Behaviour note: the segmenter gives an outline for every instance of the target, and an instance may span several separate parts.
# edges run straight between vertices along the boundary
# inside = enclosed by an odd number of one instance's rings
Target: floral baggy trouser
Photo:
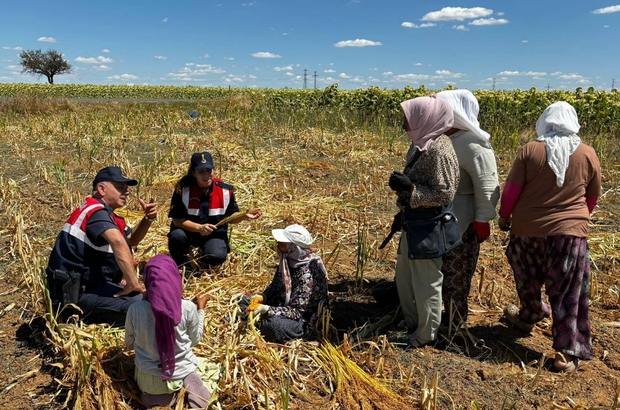
[[[458,326],[467,320],[468,312],[468,298],[470,291],[472,278],[475,272],[479,255],[480,245],[476,234],[470,226],[465,232],[462,237],[462,245],[454,249],[443,257],[442,274],[443,272],[443,281],[442,296],[444,309],[448,317],[450,316],[453,323]]]
[[[506,251],[506,255],[514,273],[514,277],[521,306],[519,318],[523,323],[534,324],[546,317],[552,316],[553,349],[586,360],[592,359],[591,325],[588,312],[590,279],[590,262],[587,238],[562,235],[545,237],[520,237],[512,236]],[[542,301],[541,292],[544,283],[550,306]]]

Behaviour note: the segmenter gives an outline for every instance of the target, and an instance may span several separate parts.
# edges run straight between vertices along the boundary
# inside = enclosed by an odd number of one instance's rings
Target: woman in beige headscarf
[[[455,194],[459,179],[458,161],[450,140],[445,134],[453,126],[453,113],[449,103],[434,96],[417,98],[401,103],[405,118],[403,127],[412,142],[407,155],[407,163],[403,173],[394,172],[389,178],[389,187],[398,193],[397,203],[401,210],[400,214],[403,228],[396,268],[396,283],[401,305],[408,330],[407,344],[411,347],[419,347],[435,341],[440,322],[442,302],[441,292],[443,275],[441,271],[442,255],[460,244],[460,233],[450,206]]]

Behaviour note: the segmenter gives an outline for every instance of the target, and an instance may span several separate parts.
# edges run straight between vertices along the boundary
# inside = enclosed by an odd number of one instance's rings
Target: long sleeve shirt
[[[135,364],[141,371],[152,374],[161,375],[161,366],[155,333],[155,320],[150,303],[145,300],[132,304],[128,311],[125,326],[125,342],[127,350],[135,349]],[[204,310],[198,310],[193,302],[186,300],[182,300],[182,320],[175,328],[175,371],[170,380],[181,380],[195,371],[199,363],[199,359],[194,354],[191,348],[199,343],[203,333],[204,325]]]
[[[450,136],[459,163],[460,179],[453,203],[455,212],[461,232],[465,232],[471,223],[475,221],[482,222],[488,222],[496,217],[496,208],[500,195],[497,167],[493,150],[489,143],[482,140],[469,130],[460,130]]]
[[[405,173],[414,185],[411,194],[407,192],[399,193],[398,204],[406,204],[413,208],[420,208],[444,206],[449,204],[453,201],[459,181],[459,167],[457,157],[451,142],[448,136],[442,135],[436,139],[426,151],[422,153],[412,166],[405,169]],[[415,154],[417,149],[412,143],[407,156],[408,163]]]
[[[327,279],[325,273],[314,260],[309,263],[296,268],[290,268],[291,284],[291,294],[288,306],[283,306],[285,298],[285,286],[281,274],[277,268],[272,281],[263,292],[264,303],[271,306],[268,312],[269,316],[280,315],[295,320],[303,320],[312,326],[316,320],[319,304],[323,303],[326,308],[328,305],[328,296]]]

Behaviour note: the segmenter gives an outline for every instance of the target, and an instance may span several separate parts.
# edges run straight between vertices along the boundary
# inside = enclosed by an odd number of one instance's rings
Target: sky
[[[19,54],[22,50],[51,49],[61,52],[73,67],[73,73],[54,77],[57,84],[113,84],[283,88],[323,88],[336,83],[342,89],[366,88],[372,86],[388,89],[425,86],[431,90],[452,86],[469,89],[575,89],[579,87],[611,90],[613,80],[620,86],[620,0],[450,0],[214,0],[155,0],[55,1],[24,0],[4,2],[0,11],[0,83],[29,83],[46,82],[45,78],[21,73]]]

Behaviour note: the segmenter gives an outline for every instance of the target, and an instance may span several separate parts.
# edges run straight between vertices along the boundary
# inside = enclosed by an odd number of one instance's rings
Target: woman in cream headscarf
[[[592,359],[591,327],[588,313],[590,262],[587,243],[588,223],[601,191],[601,171],[598,159],[593,149],[582,143],[577,135],[580,128],[575,108],[565,102],[558,102],[547,107],[536,124],[538,139],[525,145],[517,157],[507,179],[501,201],[499,227],[504,230],[512,229],[506,254],[513,271],[521,308],[509,304],[504,311],[507,320],[522,331],[530,333],[541,319],[552,316],[553,347],[557,352],[554,365],[558,371],[575,371],[579,359]],[[544,283],[550,306],[541,300],[541,289]]]
[[[479,104],[474,95],[469,90],[451,90],[439,92],[436,96],[449,102],[454,112],[454,125],[445,133],[450,137],[459,162],[460,180],[453,204],[455,213],[462,235],[463,244],[444,256],[442,270],[444,276],[442,294],[443,302],[446,315],[441,320],[447,325],[450,321],[457,327],[466,321],[468,314],[468,299],[472,278],[476,270],[481,242],[485,241],[490,235],[490,222],[496,215],[495,209],[500,195],[496,161],[493,150],[489,142],[490,136],[480,128],[478,120]]]
[[[457,158],[449,138],[444,133],[451,129],[454,121],[451,106],[445,101],[431,96],[417,98],[401,103],[405,118],[403,126],[412,143],[407,155],[407,163],[403,173],[394,172],[389,179],[389,187],[397,192],[403,227],[396,269],[396,283],[402,309],[408,329],[407,345],[418,348],[436,339],[441,317],[442,256],[460,242],[460,235],[449,206],[454,198],[459,179]],[[445,243],[438,239],[436,228],[441,229],[441,238],[448,238]]]

